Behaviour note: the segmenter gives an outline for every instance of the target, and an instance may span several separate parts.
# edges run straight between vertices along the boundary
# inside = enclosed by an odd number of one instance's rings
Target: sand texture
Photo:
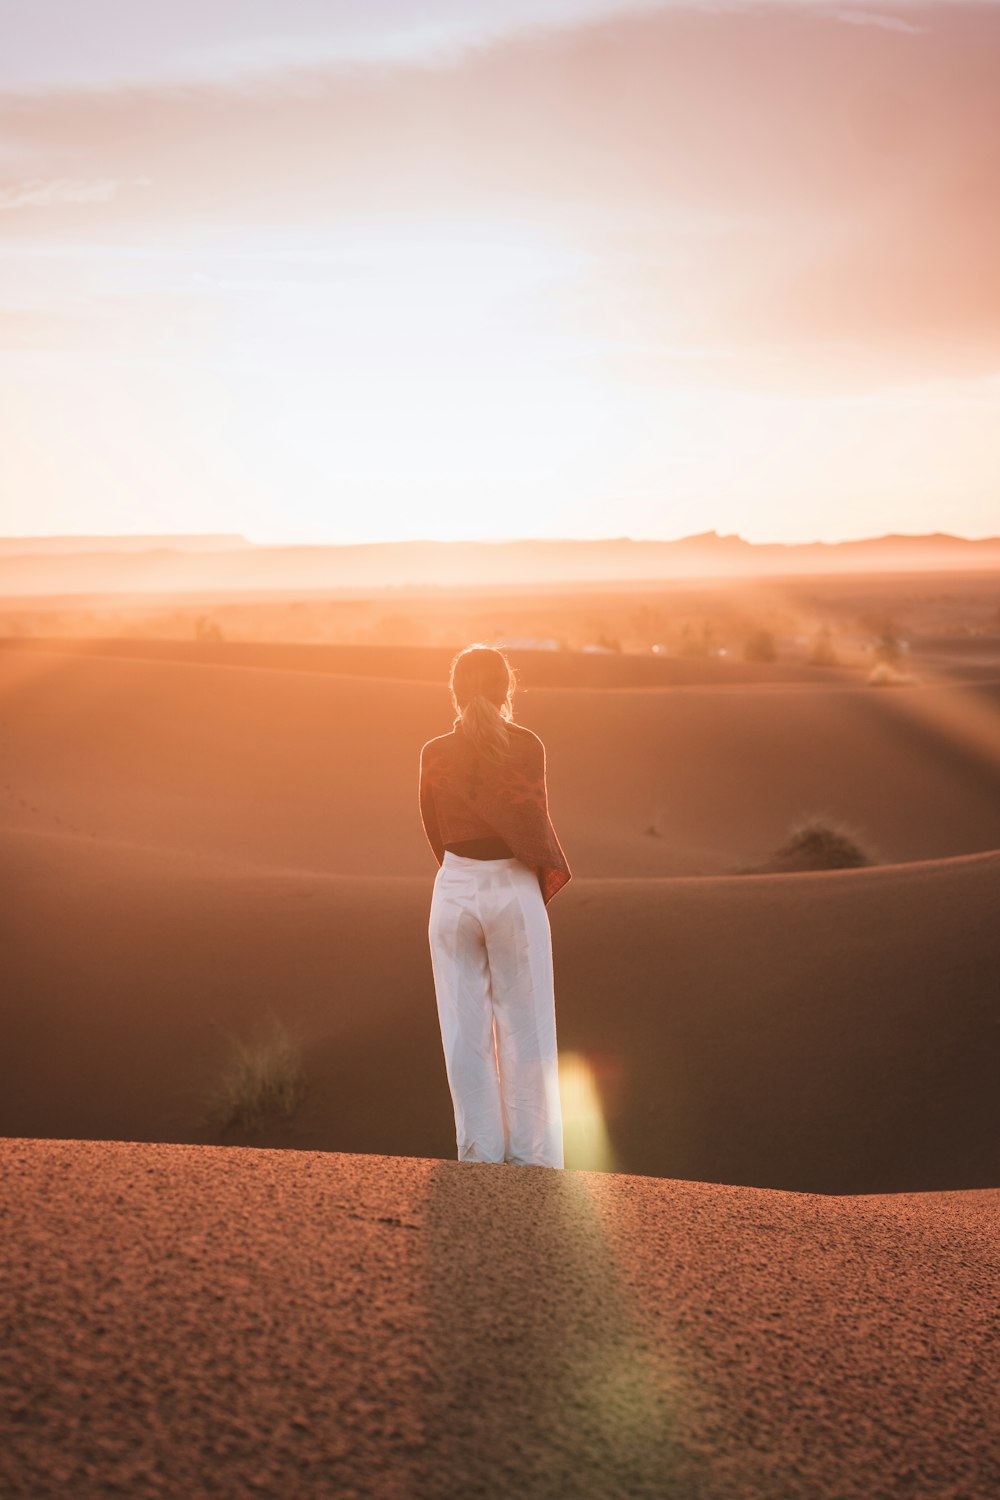
[[[2,1148],[3,1300],[6,1313],[1,1468],[4,1495],[453,1497],[689,1497],[708,1500],[929,1496],[986,1500],[1000,1489],[996,1287],[1000,1194],[993,1191],[844,1199],[619,1175],[387,1157],[110,1143],[10,1141]]]

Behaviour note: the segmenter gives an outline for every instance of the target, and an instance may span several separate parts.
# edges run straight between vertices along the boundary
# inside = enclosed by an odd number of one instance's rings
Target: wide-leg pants
[[[434,882],[428,930],[437,1003],[448,1080],[454,1108],[459,1160],[564,1167],[563,1132],[559,1090],[551,928],[535,872],[518,859],[476,860],[446,850]]]

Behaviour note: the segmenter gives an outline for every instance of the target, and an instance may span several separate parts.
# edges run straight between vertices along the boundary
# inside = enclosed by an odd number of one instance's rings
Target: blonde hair
[[[454,727],[460,725],[469,742],[487,758],[500,763],[510,752],[510,736],[507,725],[513,718],[512,698],[516,687],[516,676],[503,652],[482,643],[476,643],[461,650],[451,662],[450,687],[456,712]]]

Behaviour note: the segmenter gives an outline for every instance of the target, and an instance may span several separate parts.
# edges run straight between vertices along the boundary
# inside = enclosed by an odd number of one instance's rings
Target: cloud
[[[852,10],[840,8],[831,12],[834,19],[843,23],[865,27],[872,27],[912,35],[920,35],[927,33],[928,27],[914,24],[898,15],[894,16],[860,10]]]
[[[383,0],[367,5],[357,0],[252,0],[171,0],[170,5],[137,5],[134,0],[88,0],[86,5],[57,0],[34,0],[18,7],[18,0],[0,0],[0,8],[20,9],[0,57],[0,89],[30,90],[72,86],[87,89],[159,83],[180,85],[259,78],[286,69],[418,69],[454,62],[516,39],[663,14],[753,12],[763,8],[759,0],[419,0]],[[937,9],[925,0],[891,0],[886,6],[866,9],[862,0],[770,0],[769,10],[821,12],[849,24],[920,33],[921,21]]]
[[[125,182],[113,177],[75,179],[67,177],[25,180],[8,188],[0,188],[0,210],[49,207],[58,204],[99,203],[109,202],[123,186],[150,186],[150,178],[138,175]]]
[[[421,67],[454,62],[468,54],[521,35],[585,25],[599,20],[660,9],[675,0],[419,0],[383,0],[367,5],[356,0],[251,0],[171,0],[171,4],[137,6],[133,0],[87,0],[86,6],[59,0],[34,0],[23,6],[0,58],[0,88],[31,90],[71,86],[94,90],[130,84],[183,84],[256,78],[291,68],[362,69]],[[19,0],[0,0],[12,9]]]
[[[588,263],[537,295],[536,316],[570,334],[630,346],[658,341],[669,347],[758,349],[773,364],[774,351],[873,366],[979,370],[1000,344],[1000,154],[1000,7],[958,3],[867,11],[806,4],[665,8],[610,22],[508,38],[446,66],[348,72],[319,67],[240,85],[164,86],[0,99],[0,133],[31,147],[37,179],[0,183],[7,204],[37,211],[3,216],[5,236],[63,244],[116,234],[133,244],[289,235],[319,246],[354,223],[369,241],[381,233],[401,244],[421,221],[490,221],[578,249]]]

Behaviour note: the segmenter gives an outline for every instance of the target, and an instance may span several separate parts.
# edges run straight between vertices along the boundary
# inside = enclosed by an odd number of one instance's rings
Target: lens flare
[[[614,1152],[606,1128],[603,1108],[592,1067],[583,1054],[574,1052],[559,1055],[559,1080],[563,1120],[565,1167],[575,1169],[613,1171],[617,1169]]]

